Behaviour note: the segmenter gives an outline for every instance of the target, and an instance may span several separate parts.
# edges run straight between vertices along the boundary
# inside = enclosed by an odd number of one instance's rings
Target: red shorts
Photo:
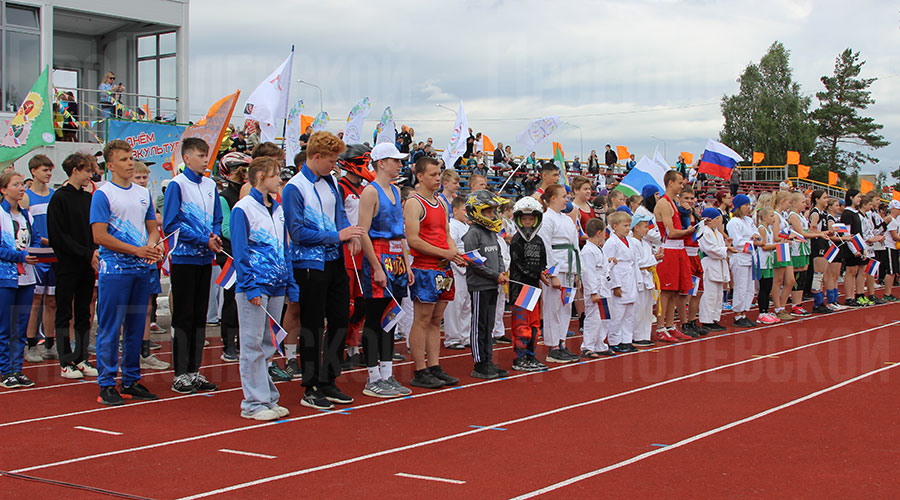
[[[692,286],[691,273],[691,264],[688,255],[684,249],[680,249],[664,248],[664,253],[663,260],[657,264],[657,271],[660,281],[660,289],[664,291],[675,291],[686,295],[690,290]]]
[[[699,255],[689,255],[688,257],[690,264],[690,270],[691,276],[695,276],[700,278],[698,286],[698,291],[703,291],[703,271],[701,263],[701,259]]]

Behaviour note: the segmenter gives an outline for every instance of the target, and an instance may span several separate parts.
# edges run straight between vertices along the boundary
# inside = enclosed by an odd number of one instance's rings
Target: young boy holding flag
[[[612,294],[610,302],[611,308],[612,322],[608,336],[608,343],[612,351],[616,353],[629,353],[638,350],[632,345],[636,315],[635,304],[638,297],[638,284],[641,280],[640,271],[637,266],[632,246],[638,243],[628,236],[631,226],[632,217],[626,213],[617,211],[609,216],[608,220],[613,233],[603,246],[603,253],[613,263],[609,272],[609,284]]]
[[[612,295],[609,282],[609,270],[611,266],[602,249],[606,239],[606,225],[601,219],[590,219],[586,225],[585,230],[588,239],[581,251],[583,269],[582,274],[584,295],[586,300],[583,339],[580,357],[589,359],[616,355],[605,342],[611,318],[608,298]]]
[[[734,314],[733,324],[737,327],[753,327],[757,324],[747,317],[746,313],[750,308],[755,291],[754,266],[755,245],[759,242],[757,232],[752,219],[749,215],[752,207],[748,195],[738,194],[732,200],[732,210],[733,216],[727,225],[727,233],[731,239],[730,248],[735,249],[730,258],[730,268],[733,284],[732,310]]]
[[[724,286],[728,284],[730,279],[728,256],[734,250],[727,242],[723,229],[722,213],[717,209],[709,206],[700,215],[707,220],[703,233],[699,241],[700,247],[705,256],[700,260],[703,267],[704,293],[700,301],[699,316],[700,323],[711,331],[720,331],[726,329],[717,322],[721,319]]]
[[[537,371],[547,369],[546,365],[538,361],[535,356],[535,345],[540,332],[540,303],[541,285],[550,286],[545,272],[547,265],[547,256],[544,243],[538,233],[543,215],[543,208],[540,202],[531,197],[523,197],[514,204],[513,211],[513,222],[517,230],[510,243],[510,296],[515,298],[511,310],[513,345],[516,356],[511,368],[518,371]]]
[[[650,230],[650,224],[653,220],[652,216],[646,213],[635,213],[630,223],[632,248],[640,279],[636,282],[637,288],[637,298],[635,304],[635,314],[633,344],[637,347],[649,347],[655,345],[651,339],[654,298],[656,291],[656,281],[654,277],[658,261],[662,259],[663,252],[659,250],[655,252],[647,237]]]

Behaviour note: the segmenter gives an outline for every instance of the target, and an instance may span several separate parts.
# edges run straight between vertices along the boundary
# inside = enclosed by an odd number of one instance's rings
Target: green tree
[[[779,164],[784,161],[788,150],[799,151],[804,164],[815,147],[816,129],[809,116],[810,98],[801,94],[800,85],[792,79],[792,70],[789,63],[789,51],[777,40],[769,48],[758,64],[749,64],[739,78],[740,88],[736,95],[722,97],[721,110],[726,121],[719,137],[721,141],[742,155],[749,162],[755,150],[766,155],[766,164]]]
[[[859,53],[847,48],[836,58],[833,76],[820,77],[825,89],[816,94],[821,106],[811,114],[818,128],[818,137],[813,171],[825,176],[830,169],[845,178],[856,173],[864,162],[875,163],[880,161],[866,151],[884,147],[890,144],[878,132],[884,126],[875,122],[874,118],[861,116],[859,112],[875,102],[868,89],[876,78],[859,78],[864,61],[859,61]]]

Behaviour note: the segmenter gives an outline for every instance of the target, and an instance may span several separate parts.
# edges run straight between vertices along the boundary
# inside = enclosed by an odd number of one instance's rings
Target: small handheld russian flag
[[[554,264],[554,265],[547,269],[547,271],[546,271],[548,275],[552,276],[556,275],[558,267],[558,264]]]
[[[752,242],[748,242],[744,244],[742,251],[744,253],[751,254],[754,250],[754,246]]]
[[[531,311],[535,308],[539,300],[541,293],[541,289],[539,288],[526,285],[522,285],[521,291],[514,304],[516,306]]]
[[[837,234],[850,234],[850,229],[848,225],[841,223],[834,223],[832,226],[832,231]]]
[[[781,263],[790,262],[791,260],[790,247],[790,243],[782,243],[777,245],[776,252],[776,261]]]
[[[281,344],[287,336],[287,332],[277,323],[273,317],[269,315],[269,333],[271,334],[273,342],[277,349],[279,353],[283,356],[284,354],[281,348]]]
[[[855,253],[862,253],[866,248],[866,244],[864,238],[859,234],[855,234],[849,243],[855,248]]]
[[[381,327],[385,332],[389,332],[399,321],[402,310],[396,301],[392,299],[383,313],[381,320]]]
[[[783,229],[779,232],[778,237],[784,239],[790,239],[792,231],[786,228],[784,229]]]
[[[880,264],[877,260],[871,258],[866,266],[866,273],[872,276],[877,278],[879,274],[879,270]]]
[[[689,291],[689,295],[691,296],[695,296],[699,293],[700,283],[700,278],[696,276],[692,276],[692,286],[690,290]]]
[[[824,255],[829,263],[833,263],[837,257],[839,253],[839,248],[832,243],[829,248]]]
[[[464,258],[477,265],[485,265],[486,259],[482,256],[478,250],[474,250],[464,254]]]
[[[791,235],[798,241],[807,241],[807,239],[801,234],[793,230],[791,230]]]
[[[505,227],[502,227],[499,233],[499,235],[501,238],[505,238],[507,234]]]
[[[233,265],[233,261],[231,257],[228,257],[222,267],[220,272],[215,281],[217,285],[226,289],[230,289],[236,282],[236,273]]]
[[[702,235],[703,231],[705,227],[705,221],[700,221],[696,226],[695,230],[692,235],[692,240],[693,242],[697,242],[700,238]]]
[[[609,306],[607,298],[601,298],[599,302],[597,303],[601,319],[606,320],[611,319],[611,315]]]
[[[28,247],[28,253],[29,255],[38,259],[38,263],[57,263],[57,258],[52,248],[36,247]]]
[[[574,299],[575,295],[575,288],[563,287],[561,289],[561,298],[563,305],[567,305],[571,303]]]

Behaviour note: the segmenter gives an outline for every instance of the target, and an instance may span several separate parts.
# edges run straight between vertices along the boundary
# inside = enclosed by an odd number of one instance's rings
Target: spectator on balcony
[[[596,150],[592,150],[589,156],[588,161],[588,172],[592,174],[599,174],[600,170],[600,165],[598,156]]]
[[[784,180],[780,182],[779,186],[779,190],[783,191],[787,191],[792,190],[793,187],[791,182],[786,176]]]
[[[614,171],[614,168],[618,161],[618,158],[615,151],[612,150],[610,145],[608,143],[605,147],[606,151],[605,152],[605,163],[608,171]]]
[[[741,173],[738,167],[736,165],[732,170],[729,185],[730,183],[730,190],[732,197],[737,195],[740,186],[741,180]]]
[[[62,137],[61,141],[66,142],[76,142],[76,131],[78,126],[77,122],[79,114],[78,104],[75,100],[73,92],[69,91],[68,92],[60,93],[58,105],[63,114],[62,127]]]
[[[526,170],[535,171],[538,169],[538,163],[536,159],[536,152],[532,152],[525,160],[526,164]]]
[[[571,172],[581,174],[582,170],[580,159],[578,156],[575,156],[570,169]]]
[[[626,174],[632,170],[636,165],[635,156],[634,154],[631,154],[628,161],[626,163]]]
[[[498,142],[493,154],[493,163],[494,169],[503,169],[504,165],[501,165],[506,163],[503,149],[504,147],[502,142]]]
[[[683,179],[688,179],[688,174],[686,164],[682,155],[678,155],[675,169],[682,175]]]
[[[115,76],[114,72],[107,72],[98,88],[99,94],[98,101],[105,116],[120,116],[116,106],[121,96],[121,93],[125,91],[125,87],[122,83],[114,84],[115,80]]]

